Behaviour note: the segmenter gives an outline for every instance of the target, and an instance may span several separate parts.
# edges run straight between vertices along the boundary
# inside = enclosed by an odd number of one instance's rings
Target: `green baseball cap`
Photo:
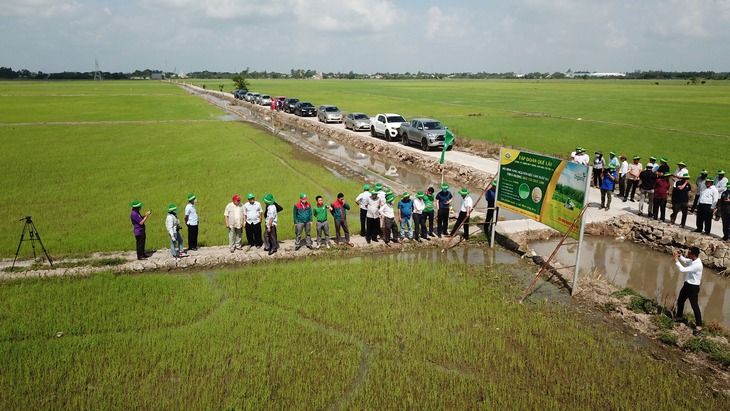
[[[187,197],[188,202],[195,200],[197,198],[195,194],[189,194]]]
[[[466,188],[462,188],[459,192],[459,193],[461,196],[465,196],[469,194],[469,192]]]
[[[129,205],[133,208],[141,208],[143,205],[143,203],[138,200],[135,200]]]
[[[423,198],[424,196],[424,192],[422,191],[418,191],[416,195],[417,198]]]
[[[247,199],[254,199],[255,197],[253,193],[249,193],[247,196]]]
[[[375,186],[375,190],[377,191],[382,190],[383,186],[383,184],[381,183],[377,183]]]
[[[387,197],[389,195],[394,195],[394,193],[392,189],[388,188],[385,193]]]
[[[495,180],[497,179],[493,180],[491,186],[497,186],[497,180]]]
[[[173,212],[177,210],[177,206],[174,204],[170,204],[167,209],[168,214],[169,213]]]
[[[299,197],[301,199],[305,199],[307,198],[307,194],[305,193],[301,193]]]
[[[447,190],[449,189],[449,185],[446,183],[442,183],[440,187],[443,190]]]
[[[710,177],[707,177],[705,181],[706,182],[714,182],[714,178]]]
[[[365,191],[369,191],[370,190],[370,186],[369,184],[365,184],[363,187],[363,188]]]
[[[273,204],[274,200],[273,196],[270,192],[269,194],[267,194],[263,197],[263,201],[267,204]]]

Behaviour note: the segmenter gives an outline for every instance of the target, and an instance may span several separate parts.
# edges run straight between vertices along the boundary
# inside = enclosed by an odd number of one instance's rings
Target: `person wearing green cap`
[[[705,189],[705,181],[708,176],[708,171],[704,169],[701,172],[700,176],[696,178],[695,183],[695,188],[696,192],[693,201],[693,203],[689,211],[691,213],[695,213],[700,194],[701,191]]]
[[[277,225],[278,225],[278,210],[274,200],[273,195],[269,193],[264,196],[263,200],[266,205],[265,229],[264,236],[264,240],[265,250],[268,250],[268,255],[272,255],[278,251]]]
[[[316,248],[320,247],[324,244],[328,250],[330,248],[329,225],[327,217],[328,217],[328,211],[332,210],[331,205],[324,205],[323,196],[319,195],[316,198],[316,203],[312,208],[314,218],[316,221],[316,236],[317,243]]]
[[[250,193],[246,196],[248,201],[244,206],[244,224],[247,241],[249,248],[253,247],[260,248],[263,244],[261,223],[263,218],[263,209],[260,203],[256,201],[254,194]]]
[[[364,191],[357,196],[355,202],[359,206],[360,210],[360,237],[366,237],[367,227],[366,223],[367,221],[367,203],[370,197],[370,185],[366,183],[363,187]]]
[[[383,184],[381,183],[377,183],[375,186],[375,190],[378,194],[379,198],[383,201],[385,201],[385,196],[386,198],[387,193]]]
[[[437,218],[437,234],[440,239],[444,235],[448,235],[448,224],[450,205],[453,200],[453,196],[449,190],[449,185],[446,183],[442,183],[440,187],[441,191],[435,195],[435,199]]]
[[[466,188],[462,188],[459,192],[459,194],[462,198],[462,202],[459,214],[455,223],[452,229],[450,236],[453,237],[456,233],[456,231],[463,222],[463,236],[464,240],[469,240],[469,226],[470,214],[473,207],[473,200],[469,197],[469,193]]]
[[[646,166],[647,167],[651,169],[655,174],[659,166],[656,162],[657,158],[653,155],[649,157],[649,161]]]
[[[342,243],[341,231],[344,231],[345,242],[351,247],[355,245],[350,240],[350,235],[347,217],[347,211],[350,210],[350,205],[345,200],[343,193],[338,193],[337,198],[331,205],[331,213],[334,219],[335,225],[335,242],[338,246]]]
[[[682,161],[681,161],[677,163],[678,168],[674,171],[673,178],[674,182],[681,181],[681,180],[685,174],[686,175],[690,173],[686,167],[686,164]]]
[[[187,198],[188,202],[185,208],[185,213],[184,217],[186,225],[188,229],[188,250],[197,250],[198,230],[199,220],[195,204],[197,202],[197,198],[195,194],[189,194]]]
[[[698,203],[698,209],[696,223],[697,229],[694,231],[700,233],[704,230],[705,234],[710,235],[711,231],[712,217],[720,198],[719,193],[714,185],[714,178],[708,177],[705,182],[705,189],[700,192]]]
[[[714,185],[716,188],[720,197],[721,197],[727,189],[727,185],[728,181],[727,177],[724,175],[726,174],[724,169],[719,169],[714,180]],[[721,216],[720,210],[718,207],[715,217],[716,221],[720,220]]]
[[[604,170],[602,178],[601,188],[601,205],[598,210],[603,209],[609,211],[612,199],[612,194],[615,188],[615,181],[617,180],[616,165],[612,163],[609,163],[608,167]]]
[[[613,168],[618,169],[620,165],[619,159],[616,157],[616,153],[613,151],[612,150],[609,154],[609,163],[607,164],[614,164],[615,167]],[[601,184],[603,180],[603,175],[601,178]]]
[[[400,242],[402,241],[398,233],[398,226],[395,221],[395,212],[393,204],[395,196],[391,194],[386,196],[386,199],[381,206],[379,211],[382,224],[384,228],[384,236],[383,238],[386,245],[389,245],[390,242]]]
[[[672,203],[672,212],[670,215],[670,225],[674,225],[678,213],[681,211],[682,215],[680,227],[684,228],[686,222],[688,210],[689,196],[691,189],[690,178],[689,174],[683,176],[681,180],[675,182],[671,195]]]
[[[624,194],[623,203],[630,199],[631,202],[635,202],[635,196],[636,190],[639,184],[639,177],[643,167],[640,162],[640,158],[637,154],[633,159],[632,163],[628,165],[627,182],[627,186]]]
[[[167,210],[166,227],[168,233],[171,239],[171,243],[170,247],[172,256],[175,260],[179,261],[181,257],[187,256],[183,250],[183,240],[180,234],[181,226],[177,214],[177,206],[174,204],[170,204]]]
[[[400,224],[400,238],[403,239],[407,238],[412,241],[413,237],[413,223],[412,219],[413,211],[413,202],[410,198],[410,194],[408,192],[404,192],[403,197],[398,203],[397,207],[398,209],[398,220]]]
[[[653,170],[653,166],[651,164],[647,164],[645,170],[640,173],[640,189],[638,210],[639,209],[638,215],[643,216],[643,208],[646,200],[648,204],[648,217],[653,217],[653,200],[654,188],[656,180],[656,174]]]
[[[295,204],[293,210],[293,218],[296,236],[295,239],[295,252],[301,248],[301,243],[302,233],[305,233],[305,243],[307,248],[313,249],[312,239],[311,239],[312,209],[310,204],[307,200],[307,195],[303,193],[300,196],[300,201]]]
[[[380,209],[385,200],[381,200],[376,190],[370,190],[370,197],[367,202],[367,225],[366,240],[369,245],[371,241],[378,242],[377,238],[381,230],[381,226]]]
[[[423,197],[425,205],[423,213],[424,219],[424,225],[428,225],[428,233],[429,237],[435,237],[436,235],[434,232],[434,216],[435,212],[434,203],[435,200],[434,189],[433,187],[428,187]]]
[[[138,200],[136,200],[131,203],[131,212],[130,217],[133,227],[136,243],[137,260],[144,260],[147,258],[145,253],[146,233],[145,224],[152,211],[148,211],[143,215],[140,213],[143,203]]]
[[[668,174],[670,170],[668,163],[668,158],[664,157],[660,158],[660,164],[656,171],[658,177]]]
[[[413,214],[412,216],[414,228],[414,237],[415,241],[419,242],[423,241],[421,239],[429,240],[426,229],[425,220],[423,215],[423,211],[425,208],[425,203],[423,199],[425,195],[423,191],[417,191],[416,197],[413,201]]]
[[[723,241],[730,241],[730,190],[725,190],[720,197],[717,208],[722,220],[723,234]]]
[[[621,163],[618,170],[618,180],[619,192],[618,197],[625,197],[626,187],[626,183],[628,171],[629,164],[628,164],[626,156],[622,155],[621,154],[620,159]]]

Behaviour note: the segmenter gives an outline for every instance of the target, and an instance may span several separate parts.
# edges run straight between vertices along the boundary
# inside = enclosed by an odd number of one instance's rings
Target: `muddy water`
[[[634,243],[618,241],[611,238],[586,236],[580,262],[581,271],[593,269],[605,276],[608,280],[621,287],[631,287],[644,295],[655,299],[664,305],[670,307],[675,305],[677,296],[684,280],[684,274],[679,272],[671,255],[658,252]],[[715,320],[730,328],[730,279],[720,276],[717,271],[705,268],[700,289],[699,301],[705,323]],[[559,262],[566,265],[574,265],[577,244],[561,247],[556,257]],[[558,241],[530,243],[530,247],[540,255],[549,257]],[[688,302],[684,309],[690,311]]]

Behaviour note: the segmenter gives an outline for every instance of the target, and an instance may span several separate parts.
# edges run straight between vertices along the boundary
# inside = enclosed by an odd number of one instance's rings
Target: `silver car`
[[[262,94],[258,99],[258,104],[260,105],[267,106],[271,105],[271,99],[270,95]]]
[[[345,118],[343,122],[346,129],[351,129],[354,131],[370,131],[371,122],[369,116],[363,113],[349,113]]]
[[[341,112],[337,106],[331,105],[320,105],[317,111],[317,116],[320,122],[328,123],[331,122],[342,123],[343,117]]]

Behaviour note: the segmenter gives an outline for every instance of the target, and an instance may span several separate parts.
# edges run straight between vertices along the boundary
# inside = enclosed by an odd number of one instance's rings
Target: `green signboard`
[[[500,153],[499,183],[497,197],[497,206],[528,217],[554,228],[562,233],[566,233],[574,221],[580,214],[586,199],[589,171],[586,166],[551,157],[523,151],[503,148]],[[570,232],[571,237],[578,238],[580,231],[580,222]]]

